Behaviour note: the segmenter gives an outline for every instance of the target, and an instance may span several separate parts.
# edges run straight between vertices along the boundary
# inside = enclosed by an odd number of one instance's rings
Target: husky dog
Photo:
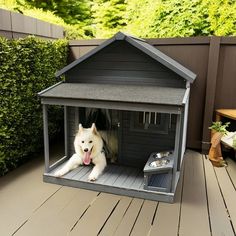
[[[60,177],[64,175],[70,171],[76,168],[80,165],[88,165],[92,162],[94,165],[93,169],[88,178],[88,180],[93,181],[95,181],[102,172],[106,166],[107,165],[106,160],[105,154],[103,150],[103,141],[101,137],[96,128],[95,124],[93,123],[91,127],[92,128],[83,128],[82,124],[79,124],[79,129],[75,137],[74,144],[75,152],[69,160],[65,165],[64,167],[55,172],[55,177]]]

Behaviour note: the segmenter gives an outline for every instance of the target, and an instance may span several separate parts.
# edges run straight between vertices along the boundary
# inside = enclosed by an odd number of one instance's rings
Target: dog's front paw
[[[89,181],[95,181],[98,177],[99,176],[93,173],[91,173],[88,178]]]
[[[57,170],[54,174],[55,177],[62,177],[64,174],[62,170]]]

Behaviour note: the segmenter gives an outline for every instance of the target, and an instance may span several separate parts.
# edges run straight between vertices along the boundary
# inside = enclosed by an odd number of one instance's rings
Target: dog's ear
[[[92,132],[95,134],[97,134],[97,131],[95,123],[93,123],[91,127]]]
[[[82,132],[83,131],[83,127],[81,123],[79,125],[79,132]]]

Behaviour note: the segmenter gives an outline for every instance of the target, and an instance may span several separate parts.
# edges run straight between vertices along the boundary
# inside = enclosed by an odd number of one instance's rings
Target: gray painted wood
[[[133,40],[133,41],[129,38],[127,38],[127,41],[141,50],[150,56],[154,59],[158,61],[181,76],[190,82],[192,82],[195,80],[196,76],[194,73],[176,61],[171,58],[152,46],[153,45],[150,45],[146,42],[142,42],[138,40]]]
[[[182,107],[171,105],[166,106],[166,105],[153,104],[139,103],[124,102],[116,101],[118,102],[108,101],[91,100],[81,99],[61,98],[57,97],[59,98],[42,98],[41,101],[42,104],[55,105],[62,105],[78,107],[98,108],[105,109],[114,109],[119,110],[138,111],[155,112],[170,113],[177,114],[181,113]]]
[[[175,189],[176,179],[176,174],[178,170],[178,164],[180,160],[180,153],[182,141],[181,139],[182,131],[183,131],[181,126],[183,125],[182,118],[183,114],[178,114],[180,115],[177,115],[176,127],[175,140],[174,157],[175,155],[174,162],[173,171],[172,184],[171,191],[174,191]]]
[[[90,189],[98,191],[102,191],[106,192],[115,193],[121,195],[132,196],[150,199],[151,200],[156,200],[160,199],[169,202],[173,201],[173,194],[168,193],[162,194],[156,191],[148,191],[143,189],[144,180],[143,176],[143,172],[139,172],[141,170],[129,167],[116,166],[119,168],[114,168],[114,165],[108,166],[106,171],[99,177],[104,180],[101,182],[97,181],[93,182],[88,182],[88,176],[91,171],[92,166],[82,166],[74,170],[61,178],[54,178],[53,174],[55,170],[51,173],[44,175],[44,180],[47,182],[59,183],[59,184]],[[111,171],[108,170],[111,166]],[[103,178],[107,176],[106,180]],[[129,186],[129,188],[126,187]]]
[[[119,162],[125,165],[136,166],[143,168],[147,161],[151,153],[156,152],[167,150],[171,150],[174,149],[174,142],[175,132],[173,131],[175,128],[175,124],[171,124],[173,125],[171,130],[168,130],[168,134],[163,134],[152,132],[142,129],[138,130],[132,129],[133,124],[131,118],[133,112],[129,112],[123,111],[122,116],[121,126],[119,129],[121,133],[120,135],[122,143],[121,144],[120,157]]]
[[[48,106],[44,104],[43,107],[43,122],[44,138],[44,150],[45,166],[45,172],[48,173],[49,171],[49,142],[48,125]]]
[[[185,95],[186,88],[159,87],[151,86],[125,85],[100,84],[76,83],[63,83],[58,85],[50,90],[40,94],[40,97],[45,98],[76,99],[81,100],[81,99],[97,101],[97,100],[107,102],[111,101],[118,102],[126,102],[137,103],[154,104],[169,105],[182,106],[182,102]]]
[[[64,135],[65,151],[65,156],[69,157],[69,148],[68,144],[69,146],[68,140],[69,136],[68,129],[68,111],[67,106],[64,106]]]
[[[67,79],[69,82],[70,78],[70,73],[77,70],[81,64],[86,63],[91,57],[95,57],[99,54],[106,54],[113,53],[117,54],[116,52],[121,55],[121,51],[124,55],[123,56],[124,59],[126,53],[132,52],[136,55],[141,53],[143,57],[148,59],[152,58],[155,61],[164,65],[172,71],[177,74],[178,74],[185,79],[193,82],[196,77],[196,75],[192,72],[177,62],[146,42],[140,39],[135,38],[131,36],[126,35],[122,33],[117,33],[115,36],[107,40],[94,49],[90,51],[86,54],[80,58],[70,64],[58,72],[57,72],[56,76],[60,76],[65,73],[68,74]],[[111,57],[117,59],[117,55]],[[122,35],[122,37],[117,37],[118,35]],[[137,61],[136,57],[132,57],[136,59]]]

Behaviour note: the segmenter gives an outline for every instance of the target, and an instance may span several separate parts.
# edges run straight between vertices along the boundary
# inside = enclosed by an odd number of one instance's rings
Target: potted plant
[[[223,136],[223,135],[227,134],[227,127],[229,126],[230,122],[228,122],[224,124],[220,121],[215,121],[217,122],[213,122],[211,126],[208,128],[212,130],[211,137],[211,147],[209,151],[209,159],[212,163],[215,166],[220,167],[225,166],[227,165],[225,161],[223,159],[221,149],[221,144],[220,146],[221,139]]]
[[[215,121],[217,122],[212,122],[212,125],[208,128],[212,130],[212,135],[214,135],[214,133],[218,132],[222,134],[223,135],[227,134],[227,132],[228,132],[226,128],[229,126],[230,122],[226,122],[224,125],[221,121]]]

